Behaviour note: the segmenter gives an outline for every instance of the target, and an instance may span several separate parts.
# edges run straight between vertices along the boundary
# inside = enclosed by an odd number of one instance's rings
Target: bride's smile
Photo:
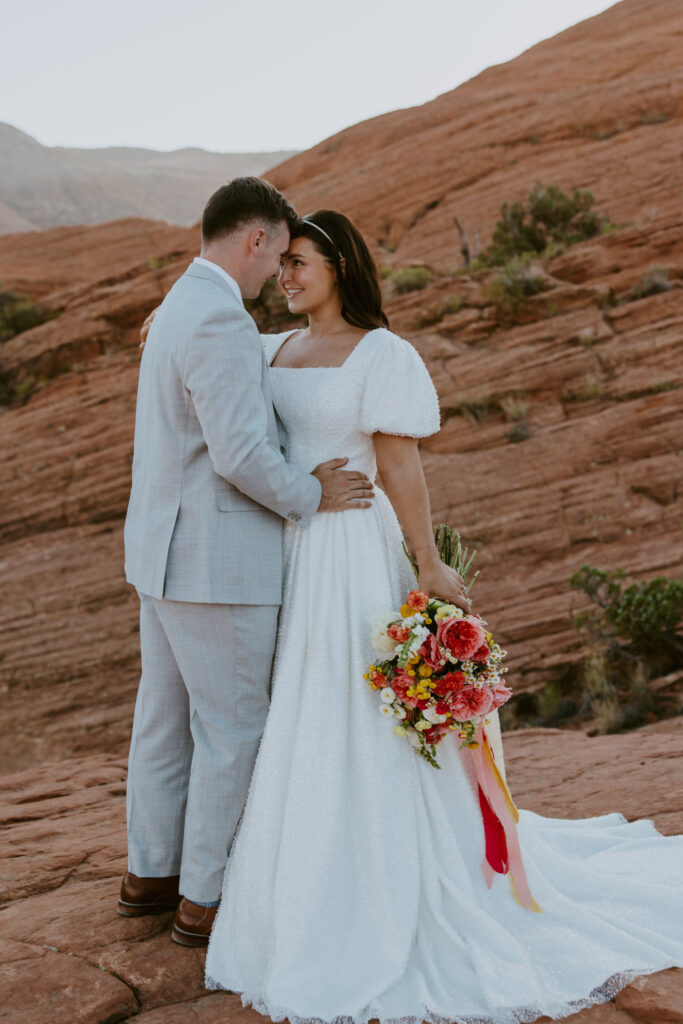
[[[290,312],[297,314],[311,314],[332,304],[336,305],[338,317],[340,302],[336,282],[335,270],[318,250],[310,239],[302,237],[294,240],[281,264],[279,283],[287,299]]]

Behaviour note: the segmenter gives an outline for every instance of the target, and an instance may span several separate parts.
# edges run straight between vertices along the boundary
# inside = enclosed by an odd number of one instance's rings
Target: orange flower
[[[426,593],[416,590],[412,590],[408,595],[405,603],[411,608],[413,612],[422,612],[428,606],[429,598]]]

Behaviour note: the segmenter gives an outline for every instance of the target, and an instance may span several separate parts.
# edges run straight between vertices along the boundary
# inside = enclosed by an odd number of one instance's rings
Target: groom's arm
[[[191,395],[215,472],[257,502],[287,519],[306,525],[319,506],[322,492],[318,479],[286,461],[281,452],[268,441],[268,411],[261,383],[263,366],[262,346],[254,324],[244,311],[223,306],[205,314],[188,342],[182,374],[184,383]]]

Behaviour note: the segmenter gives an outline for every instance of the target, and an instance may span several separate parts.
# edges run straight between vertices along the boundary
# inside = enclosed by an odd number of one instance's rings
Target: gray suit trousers
[[[140,593],[142,673],[135,711],[129,762],[127,802],[130,871],[141,877],[160,877],[180,874],[180,892],[192,901],[207,902],[219,899],[228,854],[246,799],[269,704],[270,674],[276,636],[278,606],[202,604],[155,599]]]

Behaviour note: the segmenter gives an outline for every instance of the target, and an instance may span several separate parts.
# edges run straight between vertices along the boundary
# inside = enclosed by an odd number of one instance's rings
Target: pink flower
[[[511,689],[502,683],[500,682],[489,689],[492,697],[492,710],[496,709],[508,701],[512,695]]]
[[[426,638],[419,651],[419,653],[425,664],[434,670],[439,669],[445,660],[440,648],[434,635],[431,632]]]
[[[399,669],[394,676],[390,684],[392,688],[399,698],[405,701],[408,688],[412,686],[414,682],[414,678],[409,675],[405,670]]]
[[[439,624],[437,631],[437,640],[453,654],[458,660],[468,660],[485,642],[485,634],[479,621],[475,617],[467,616],[462,618],[451,618],[442,620]]]
[[[490,655],[490,650],[487,642],[485,641],[471,656],[471,660],[478,662],[486,662]]]
[[[486,715],[492,708],[493,701],[491,689],[487,687],[479,687],[467,686],[452,698],[450,705],[452,715],[458,722],[463,722]]]
[[[422,612],[426,608],[429,601],[429,596],[425,593],[417,590],[413,590],[408,595],[405,602],[414,612]]]

